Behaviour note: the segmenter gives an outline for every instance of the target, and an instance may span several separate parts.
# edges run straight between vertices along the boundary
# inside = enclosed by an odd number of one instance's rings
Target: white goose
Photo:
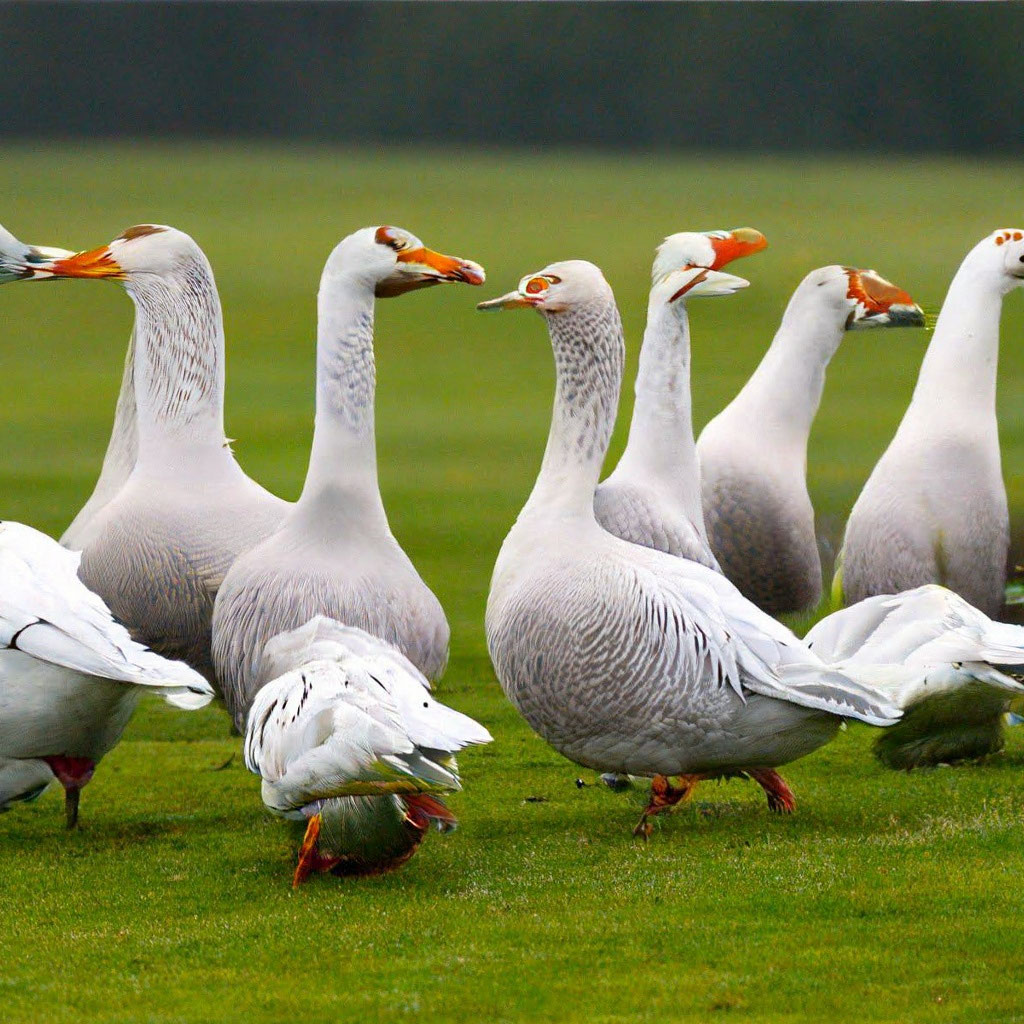
[[[900,722],[881,733],[874,743],[875,753],[886,766],[902,769],[978,758],[998,751],[1003,745],[1003,716],[1012,698],[1024,695],[1024,626],[995,622],[948,589],[932,584],[897,595],[874,596],[817,622],[804,640],[821,658],[870,680],[906,712]]]
[[[911,403],[890,445],[874,469],[855,504],[846,527],[835,588],[848,605],[873,595],[897,593],[931,582],[945,585],[991,617],[1002,608],[1009,538],[1008,506],[1001,468],[995,401],[1000,317],[1004,295],[1024,284],[1024,230],[1002,229],[985,238],[969,252],[952,281],[925,356]]]
[[[241,731],[261,674],[260,661],[266,640],[322,614],[365,630],[398,647],[429,679],[441,675],[447,660],[449,628],[441,606],[391,533],[378,486],[375,444],[373,327],[375,296],[389,297],[442,282],[482,283],[485,275],[477,264],[430,251],[412,234],[394,227],[364,228],[345,238],[330,255],[323,272],[318,303],[316,422],[308,472],[301,496],[275,533],[236,561],[221,585],[214,614],[213,657],[228,707]]]
[[[534,490],[502,546],[494,571],[486,614],[488,646],[502,689],[535,730],[567,758],[600,771],[658,777],[638,831],[647,834],[650,816],[685,797],[699,778],[745,773],[759,781],[776,809],[792,809],[792,794],[774,769],[815,749],[833,737],[845,716],[886,725],[901,714],[884,697],[831,669],[787,629],[752,605],[720,574],[700,564],[620,540],[601,528],[594,517],[593,495],[614,422],[623,367],[622,327],[610,287],[596,266],[580,260],[556,263],[522,280],[517,291],[481,305],[480,309],[536,308],[547,321],[555,357],[557,382],[551,431]],[[683,787],[669,786],[665,776],[685,775]]]
[[[111,471],[90,519],[73,523],[71,538],[83,551],[81,575],[87,586],[99,593],[136,638],[164,654],[181,658],[212,679],[210,636],[214,594],[230,563],[277,527],[288,505],[245,476],[232,454],[223,430],[224,338],[219,299],[210,264],[191,237],[168,226],[142,225],[130,229],[106,246],[32,267],[33,276],[114,279],[122,282],[136,306],[136,321],[126,367],[134,391],[122,387],[115,437],[103,467]],[[137,458],[131,456],[132,437],[137,438]]]
[[[27,525],[0,521],[0,810],[15,801],[34,798],[55,776],[65,789],[67,827],[76,825],[80,793],[102,757],[116,745],[143,691],[156,693],[175,706],[190,710],[205,706],[214,695],[209,683],[186,665],[166,660],[133,641],[97,595],[78,579],[80,557]]]
[[[830,265],[811,272],[794,291],[773,341],[757,369],[733,401],[706,425],[698,440],[704,518],[711,546],[725,575],[756,605],[774,615],[805,610],[819,604],[822,588],[822,575],[813,508],[806,484],[807,445],[811,428],[821,400],[827,366],[847,330],[875,327],[923,326],[924,314],[908,295],[870,270]]]
[[[594,502],[596,519],[606,530],[622,539],[690,559],[717,570],[718,565],[708,543],[700,500],[700,471],[694,442],[690,381],[690,339],[687,303],[692,296],[728,295],[749,285],[744,279],[717,272],[730,261],[762,250],[768,245],[764,235],[750,228],[729,231],[685,232],[669,236],[658,249],[654,262],[647,320],[635,387],[636,397],[627,445],[614,471],[597,488]],[[665,280],[672,279],[678,294],[666,292]]]
[[[398,867],[414,854],[432,821],[446,831],[457,821],[438,796],[461,788],[454,754],[467,745],[491,742],[491,735],[479,723],[433,700],[427,679],[395,648],[359,630],[319,616],[298,629],[273,637],[265,647],[262,668],[269,681],[257,693],[249,717],[245,747],[247,768],[262,777],[263,802],[274,813],[306,824],[293,884],[297,886],[313,871],[353,874],[379,873]]]

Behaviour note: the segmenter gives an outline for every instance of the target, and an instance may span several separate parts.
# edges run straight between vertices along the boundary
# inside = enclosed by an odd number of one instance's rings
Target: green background
[[[552,1020],[979,1021],[1024,1019],[1019,886],[1023,733],[1013,730],[1005,753],[984,765],[899,775],[883,771],[870,756],[871,731],[857,727],[785,773],[798,798],[793,818],[771,818],[753,784],[704,785],[693,804],[661,822],[647,845],[630,837],[644,794],[611,795],[533,736],[503,698],[487,660],[481,619],[492,562],[538,468],[550,410],[553,366],[542,321],[526,313],[481,317],[472,307],[554,259],[585,257],[603,267],[623,310],[630,361],[613,458],[622,448],[654,246],[670,231],[754,225],[769,237],[769,250],[732,268],[753,285],[730,299],[692,302],[694,410],[698,427],[726,403],[755,367],[797,282],[813,267],[836,262],[875,268],[934,312],[964,252],[995,227],[1020,225],[1020,163],[740,157],[686,158],[458,151],[142,145],[21,146],[0,150],[4,224],[24,240],[81,249],[104,243],[134,222],[168,222],[191,233],[211,257],[224,305],[227,340],[227,429],[246,472],[289,499],[304,478],[312,420],[316,282],[327,253],[351,229],[382,222],[407,227],[434,248],[481,261],[490,276],[484,288],[445,287],[377,304],[378,448],[382,489],[394,532],[449,612],[453,656],[439,696],[487,723],[497,742],[462,758],[465,790],[451,801],[463,824],[453,836],[434,836],[400,873],[363,881],[320,878],[292,893],[293,837],[265,812],[221,711],[184,715],[148,702],[83,795],[81,831],[66,835],[57,792],[0,818],[0,1016],[6,1021]],[[58,535],[91,490],[107,439],[133,307],[118,286],[70,281],[3,289],[0,491],[5,515]],[[905,409],[929,334],[903,330],[850,334],[833,362],[809,452],[809,483],[823,534],[838,540],[845,515]],[[998,413],[1016,540],[1024,501],[1023,303],[1012,295],[1003,319]]]

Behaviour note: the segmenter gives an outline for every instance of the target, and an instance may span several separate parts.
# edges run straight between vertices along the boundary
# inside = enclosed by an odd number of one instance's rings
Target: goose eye
[[[394,229],[386,226],[381,226],[377,231],[375,235],[375,241],[379,244],[385,245],[396,252],[400,252],[407,247],[407,241],[395,234]]]

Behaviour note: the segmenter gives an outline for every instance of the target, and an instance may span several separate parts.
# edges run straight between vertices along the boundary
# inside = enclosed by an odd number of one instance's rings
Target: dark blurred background
[[[7,96],[0,107],[0,134],[9,138],[151,136],[294,138],[366,143],[371,141],[549,145],[554,143],[623,148],[1009,153],[1022,149],[1024,5],[1016,3],[390,3],[50,4],[26,2],[0,6],[0,77]]]

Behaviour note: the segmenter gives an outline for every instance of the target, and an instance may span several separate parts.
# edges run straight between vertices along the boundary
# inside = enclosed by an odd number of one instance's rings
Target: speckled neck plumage
[[[379,493],[375,443],[374,294],[370,283],[325,269],[321,283],[318,304],[316,416],[313,442],[306,482],[299,503],[303,508],[314,504],[322,511],[339,510],[344,506],[362,516],[371,515],[386,521]]]
[[[571,311],[548,314],[546,318],[551,337],[556,369],[556,390],[551,428],[541,470],[526,508],[557,508],[567,513],[593,518],[593,496],[614,425],[624,364],[624,347],[621,320],[613,299],[608,297]]]
[[[223,448],[224,338],[220,304],[210,266],[197,259],[181,265],[173,275],[140,275],[129,283],[128,290],[136,305],[134,382],[137,407],[140,457],[173,443],[208,444]]]

